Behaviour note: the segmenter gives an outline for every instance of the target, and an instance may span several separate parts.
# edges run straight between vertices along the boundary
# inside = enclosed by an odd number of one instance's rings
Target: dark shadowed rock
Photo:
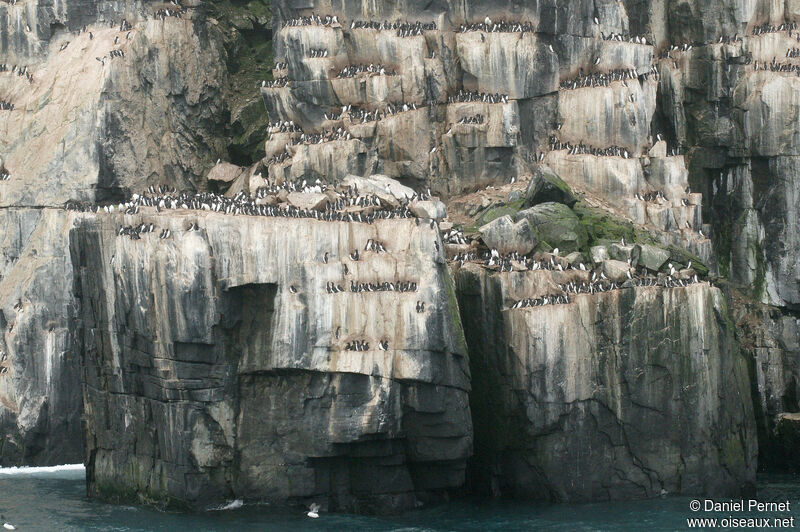
[[[83,351],[88,492],[108,500],[204,506],[235,498],[285,504],[318,502],[331,511],[386,512],[413,508],[417,500],[430,500],[462,486],[472,440],[468,395],[470,377],[453,284],[446,265],[437,259],[438,229],[406,219],[378,220],[371,224],[239,216],[194,211],[186,214],[141,212],[140,221],[173,230],[173,237],[160,241],[157,231],[136,240],[115,236],[124,215],[84,216],[71,235],[72,258],[81,274],[78,284],[85,333]],[[349,290],[350,281],[377,282],[415,281],[417,291],[360,293]],[[386,253],[363,252],[359,261],[348,258],[353,249],[363,250],[369,238],[384,242]],[[347,350],[347,342],[368,341],[369,350]],[[325,289],[330,281],[344,288],[334,295]],[[200,231],[185,231],[191,222],[199,223]],[[389,342],[386,350],[377,349],[380,341]]]
[[[542,203],[551,202],[562,203],[571,208],[578,201],[567,184],[554,172],[548,167],[544,165],[538,165],[529,183],[526,192],[524,206],[529,207]]]
[[[475,431],[475,455],[471,469],[473,488],[496,495],[563,502],[656,497],[664,490],[672,494],[730,496],[752,493],[755,480],[757,443],[746,361],[737,349],[722,292],[704,282],[672,290],[659,287],[635,288],[574,296],[572,303],[509,310],[511,301],[544,293],[566,272],[526,272],[498,274],[470,263],[459,270],[456,281],[459,304],[469,349],[473,388],[471,399]]]

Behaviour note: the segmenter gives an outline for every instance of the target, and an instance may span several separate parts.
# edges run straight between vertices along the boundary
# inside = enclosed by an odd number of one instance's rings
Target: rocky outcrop
[[[70,201],[103,202],[119,200],[130,191],[157,184],[205,188],[205,176],[213,158],[225,146],[217,128],[224,111],[222,97],[224,57],[217,34],[191,2],[182,17],[154,18],[156,6],[133,2],[40,2],[0,3],[0,47],[5,70],[0,73],[0,92],[15,108],[3,111],[3,127],[0,133],[0,165],[9,178],[0,182],[0,224],[3,228],[0,273],[0,344],[7,372],[0,375],[0,465],[74,463],[82,460],[81,400],[76,300],[72,296],[73,269],[68,251],[68,234],[74,217],[62,208]],[[121,31],[123,18],[131,27]]]
[[[377,221],[373,224],[238,216],[210,213],[160,214],[144,212],[135,218],[116,215],[84,216],[71,235],[72,258],[80,273],[77,289],[81,305],[89,494],[112,500],[135,500],[161,504],[185,503],[198,505],[233,498],[271,502],[316,502],[333,511],[383,512],[404,509],[462,486],[472,438],[468,396],[470,376],[453,287],[436,229],[409,219]],[[414,291],[353,292],[350,283],[416,282]],[[159,229],[136,240],[116,236],[119,225],[153,222]],[[370,239],[385,243],[386,253],[362,251],[357,261],[349,257]],[[172,229],[172,238],[157,238],[162,229]],[[353,342],[367,342],[368,348],[353,350]],[[326,289],[331,282],[342,289],[335,294]],[[193,222],[199,224],[199,231],[185,230]]]
[[[740,495],[753,482],[756,425],[764,452],[785,464],[796,440],[800,230],[798,226],[798,152],[796,35],[778,25],[800,19],[795,2],[557,0],[543,3],[278,0],[270,7],[263,2],[185,1],[182,16],[154,16],[161,5],[133,0],[94,2],[33,0],[0,4],[0,65],[0,98],[15,107],[0,114],[0,465],[79,461],[84,417],[90,494],[116,500],[199,504],[234,497],[263,501],[321,502],[334,511],[399,510],[463,487],[475,424],[474,489],[533,498],[572,501],[654,496],[663,492]],[[300,194],[301,183],[345,183],[396,208],[407,196],[424,195],[408,209],[421,220],[380,220],[374,225],[289,218],[265,219],[195,210],[77,213],[61,209],[69,200],[108,205],[152,185],[221,192],[231,199],[269,185],[291,179],[293,186],[260,199],[266,204],[324,211],[330,198],[322,189]],[[623,287],[547,307],[508,309],[514,299],[552,295],[560,281],[586,279],[587,264]],[[356,275],[368,281],[409,277],[419,283],[419,293],[350,293],[345,284]],[[534,254],[559,248],[547,271],[527,271],[524,258],[482,261],[477,233],[491,250]],[[171,231],[168,236],[116,237],[118,227],[146,222]],[[349,261],[348,254],[378,236],[390,252]],[[470,26],[491,20],[526,23],[525,31],[494,31]],[[645,270],[662,286],[630,286],[626,278]],[[355,21],[408,21],[399,28],[356,27]],[[458,264],[458,311],[447,266]],[[463,218],[441,203],[462,194]],[[297,23],[297,17],[331,13],[337,20]],[[730,308],[706,276],[729,290]],[[346,73],[353,65],[371,65],[371,73]],[[346,349],[357,340],[371,343],[370,350]],[[227,148],[230,160],[208,174]],[[347,213],[367,213],[363,205],[347,205]],[[343,290],[325,291],[325,282],[343,283]],[[273,76],[263,75],[275,49]]]
[[[739,495],[754,487],[757,447],[746,360],[737,349],[722,292],[702,282],[685,288],[642,287],[576,295],[570,303],[528,308],[510,308],[513,301],[548,294],[555,285],[589,273],[547,271],[495,273],[468,264],[457,272],[457,292],[468,345],[473,379],[472,406],[475,431],[473,487],[499,495],[558,501],[578,501],[652,497],[663,493]]]
[[[0,360],[0,464],[48,465],[81,462],[83,454],[83,434],[81,426],[80,354],[80,333],[77,328],[75,303],[72,297],[73,272],[66,241],[73,222],[72,215],[58,209],[5,209],[0,210]]]
[[[800,396],[800,365],[800,319],[777,308],[749,301],[738,294],[733,301],[737,338],[749,361],[754,400],[755,416],[759,433],[760,467],[767,468],[799,470],[800,466],[796,456],[791,430],[800,408],[798,400]]]

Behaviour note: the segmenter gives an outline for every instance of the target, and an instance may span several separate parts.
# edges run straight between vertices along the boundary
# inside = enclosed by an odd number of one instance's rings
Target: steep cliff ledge
[[[82,308],[84,389],[87,430],[87,475],[91,494],[114,500],[199,504],[231,498],[273,502],[317,502],[331,510],[368,512],[404,509],[463,485],[466,460],[471,454],[472,434],[468,398],[470,380],[465,346],[452,284],[436,230],[408,219],[377,221],[373,224],[237,216],[209,213],[165,214],[143,213],[134,217],[120,215],[84,216],[71,234],[72,258],[80,273],[77,289]],[[350,282],[416,282],[416,291],[351,292]],[[117,234],[120,225],[153,223],[158,229],[135,240]],[[387,253],[362,251],[370,238],[384,243]],[[353,342],[368,342],[366,350],[352,350]],[[328,282],[344,288],[340,293],[329,293]],[[171,238],[159,239],[162,230],[171,229]],[[185,229],[197,222],[197,232]],[[356,261],[350,255],[361,249]]]
[[[800,219],[798,2],[675,0],[548,0],[544,2],[302,0],[142,1],[27,0],[0,5],[0,465],[87,461],[90,494],[110,499],[200,506],[234,497],[273,502],[321,502],[327,509],[366,512],[404,509],[466,487],[499,495],[565,501],[650,497],[666,493],[736,495],[752,485],[758,432],[761,465],[794,465],[800,404]],[[298,189],[344,183],[423,195],[438,194],[448,203],[422,201],[415,219],[377,220],[375,224],[318,220],[327,209],[319,191],[291,198]],[[227,201],[272,185],[285,190],[259,199],[259,207],[303,206],[319,218],[266,218],[182,208],[117,208],[119,199],[161,185],[224,194]],[[510,308],[521,299],[563,295],[558,283],[608,274],[617,286],[544,306]],[[416,283],[415,291],[351,291],[350,282]],[[538,253],[554,259],[547,272],[524,267]],[[159,229],[118,235],[119,228],[152,224]],[[364,250],[369,238],[386,243],[387,253]],[[77,201],[94,204],[90,213],[66,210]],[[490,250],[519,255],[498,265]],[[642,269],[659,284],[632,283]],[[362,205],[348,205],[341,212],[365,212]]]
[[[757,445],[746,360],[734,346],[733,327],[721,291],[702,282],[681,288],[637,287],[573,296],[572,303],[512,309],[509,301],[532,296],[571,277],[568,273],[550,271],[495,273],[468,263],[457,272],[457,292],[468,343],[473,380],[471,400],[475,432],[472,484],[478,490],[500,495],[558,501],[580,501],[651,497],[666,493],[737,496],[754,490]]]

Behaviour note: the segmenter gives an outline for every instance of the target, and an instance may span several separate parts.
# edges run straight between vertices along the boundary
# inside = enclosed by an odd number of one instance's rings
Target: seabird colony
[[[454,95],[448,97],[448,103],[467,103],[471,102],[498,103],[509,103],[508,95],[499,93],[484,93],[477,91],[466,91],[460,88],[459,91]]]
[[[370,64],[350,65],[337,72],[337,78],[350,78],[365,74],[370,76],[377,75],[384,75],[393,76],[397,75],[396,70],[387,70],[385,66],[377,64]]]
[[[361,29],[368,29],[382,31],[395,31],[398,37],[404,37],[421,36],[423,32],[436,30],[437,26],[435,22],[424,23],[420,22],[397,21],[393,22],[385,21],[368,21],[354,20],[350,26],[350,30]]]
[[[578,77],[565,80],[560,83],[560,88],[565,89],[576,89],[588,87],[593,87],[608,86],[613,82],[618,81],[624,83],[629,80],[638,80],[641,82],[647,81],[652,75],[656,81],[659,79],[659,73],[656,65],[651,65],[647,73],[640,74],[636,68],[628,69],[615,69],[610,71],[593,73],[584,76],[582,68]]]
[[[643,267],[638,270],[632,267],[630,259],[628,261],[629,268],[626,281],[620,283],[608,279],[605,273],[589,270],[584,263],[573,264],[558,255],[557,249],[550,253],[539,253],[524,255],[514,252],[502,256],[495,248],[482,253],[470,252],[460,252],[450,257],[450,261],[461,267],[467,262],[477,263],[491,269],[497,269],[500,273],[518,271],[583,272],[584,279],[565,282],[557,285],[561,293],[551,293],[541,296],[524,298],[513,301],[508,308],[515,309],[570,303],[573,295],[599,293],[635,287],[661,286],[665,288],[684,287],[701,281],[692,268],[690,262],[685,270],[678,272],[671,262],[667,267],[669,271],[665,273],[651,274]]]
[[[12,75],[16,74],[17,76],[22,77],[24,76],[29,83],[34,83],[34,77],[27,66],[10,65],[6,64],[0,64],[0,72],[8,72]]]
[[[227,197],[212,193],[177,192],[173,189],[162,187],[151,187],[145,194],[135,194],[126,202],[113,205],[91,206],[72,201],[65,205],[67,209],[85,212],[137,214],[141,207],[155,207],[158,211],[169,210],[198,210],[237,215],[311,219],[330,222],[350,222],[372,224],[375,220],[388,219],[415,219],[418,225],[420,220],[407,208],[410,202],[419,198],[415,195],[402,200],[397,207],[384,204],[376,194],[360,194],[357,187],[348,187],[337,192],[335,198],[326,202],[323,210],[301,208],[290,205],[278,206],[269,205],[259,201],[282,190],[293,192],[324,192],[332,190],[320,182],[310,186],[304,181],[301,183],[270,184],[257,190],[254,198],[242,192],[232,197]],[[153,223],[142,223],[134,226],[123,226],[118,229],[118,236],[126,236],[134,240],[140,239],[141,235],[155,232],[158,228]],[[356,291],[381,291],[386,289],[400,291],[416,290],[416,283],[397,282],[386,285],[362,284]],[[385,246],[381,243],[368,242],[368,251],[385,251]],[[170,231],[160,231],[159,238],[166,239],[173,235]],[[199,229],[193,222],[186,231],[194,231]]]
[[[467,24],[461,24],[456,31],[460,33],[473,32],[502,33],[511,33],[515,32],[524,33],[530,33],[534,31],[535,27],[531,22],[518,22],[501,20],[493,21],[487,16],[482,22]]]

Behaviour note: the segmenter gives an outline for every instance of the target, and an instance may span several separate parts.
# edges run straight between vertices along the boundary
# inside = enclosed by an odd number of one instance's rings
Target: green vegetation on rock
[[[267,134],[266,126],[269,120],[268,113],[260,95],[261,81],[272,79],[273,56],[272,43],[272,14],[269,0],[256,0],[246,1],[224,0],[207,4],[207,15],[218,21],[226,51],[229,75],[227,100],[230,111],[228,152],[232,162],[242,165],[248,165],[263,158],[263,143]]]

